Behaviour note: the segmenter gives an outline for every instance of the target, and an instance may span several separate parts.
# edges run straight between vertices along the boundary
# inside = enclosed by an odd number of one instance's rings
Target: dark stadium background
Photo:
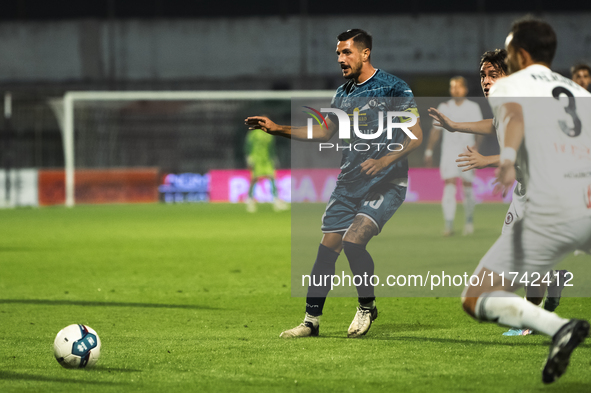
[[[584,2],[560,2],[549,0],[526,0],[522,1],[498,0],[459,0],[448,2],[434,0],[400,1],[370,1],[363,3],[352,0],[339,1],[335,0],[314,1],[308,0],[287,1],[289,0],[231,1],[145,0],[132,0],[118,1],[114,0],[60,1],[26,0],[5,0],[3,4],[2,20],[40,20],[90,18],[172,18],[229,17],[263,16],[278,15],[282,16],[308,14],[321,15],[362,15],[382,13],[396,14],[443,13],[479,13],[530,12],[573,12],[589,10],[589,6],[584,6]]]
[[[291,200],[290,211],[274,211],[268,179],[258,183],[257,213],[247,213],[246,202],[251,174],[244,166],[245,115],[268,115],[279,123],[289,123],[294,112],[304,119],[303,105],[321,109],[343,80],[335,55],[336,35],[349,28],[364,28],[374,34],[373,65],[405,80],[421,101],[433,106],[449,98],[449,78],[460,74],[467,79],[472,99],[482,99],[478,71],[480,54],[503,45],[512,22],[530,12],[548,21],[558,30],[559,46],[554,69],[567,77],[574,62],[591,62],[591,8],[589,1],[523,0],[342,0],[338,1],[286,0],[237,1],[211,0],[0,0],[0,392],[115,392],[435,392],[590,392],[591,344],[579,346],[567,372],[555,386],[543,386],[540,376],[550,339],[542,334],[506,338],[506,328],[474,321],[461,309],[461,286],[440,286],[441,295],[408,285],[378,296],[380,316],[364,339],[345,339],[356,304],[354,287],[330,294],[319,338],[285,341],[279,333],[300,323],[304,310],[302,274],[308,275],[318,249],[321,218],[335,183],[339,164],[316,165],[308,177],[307,169],[330,155],[317,154],[317,145],[276,138],[280,167],[276,177],[281,199]],[[456,236],[444,237],[440,201],[444,185],[437,168],[422,168],[431,121],[422,108],[423,145],[408,156],[411,167],[406,201],[369,246],[378,276],[434,276],[468,275],[498,237],[509,207],[497,196],[479,202],[474,215],[474,235],[461,237],[466,212],[459,203],[455,223]],[[97,330],[103,345],[98,366],[91,370],[64,370],[53,357],[52,344],[59,330],[77,322]],[[570,256],[556,268],[574,272],[575,287],[564,290],[558,313],[561,317],[591,319],[590,256]],[[120,94],[132,91],[207,93],[205,100],[119,100]],[[494,169],[486,168],[475,175],[474,195],[493,195]],[[118,101],[78,102],[69,107],[66,97],[91,91],[116,94]],[[326,96],[312,103],[291,100],[293,91],[323,90]],[[281,95],[281,99],[236,99],[236,94],[253,96],[257,90]],[[238,91],[233,97],[212,101],[211,91]],[[349,273],[346,255],[340,255],[336,272]],[[495,138],[488,138],[484,153],[491,154],[499,148]],[[71,175],[71,205],[66,202],[66,173]],[[72,127],[64,127],[67,108],[72,108]],[[66,172],[64,149],[74,155]],[[63,148],[70,135],[72,149]]]
[[[466,28],[454,46],[437,49],[442,54],[420,69],[414,70],[407,67],[384,66],[383,58],[389,61],[398,55],[396,46],[389,50],[375,48],[375,64],[407,81],[416,95],[426,97],[447,97],[449,77],[461,74],[467,78],[472,96],[481,97],[477,67],[477,55],[490,48],[491,38],[485,39],[480,24],[495,27],[498,37],[507,28],[499,25],[499,19],[508,21],[527,13],[548,17],[580,17],[591,10],[584,2],[463,0],[450,2],[420,0],[416,1],[274,1],[266,0],[251,2],[238,1],[116,0],[60,1],[24,0],[4,0],[0,14],[0,37],[14,38],[18,33],[33,36],[36,31],[76,31],[79,49],[79,58],[50,59],[61,50],[59,40],[50,41],[56,47],[38,48],[2,46],[4,61],[0,61],[0,90],[12,92],[13,113],[10,123],[0,122],[4,160],[10,159],[12,167],[58,168],[63,166],[62,142],[57,121],[46,100],[61,97],[67,91],[102,90],[256,90],[335,89],[342,82],[336,62],[332,62],[332,49],[322,50],[325,59],[316,60],[317,52],[339,32],[332,28],[312,37],[308,27],[322,28],[329,18],[335,26],[342,19],[343,26],[354,27],[356,17],[363,18],[363,27],[371,26],[372,18],[403,18],[419,26],[416,31],[445,37],[445,26],[468,20],[476,24]],[[224,48],[211,43],[214,48],[206,53],[194,53],[192,45],[186,47],[188,62],[182,77],[176,77],[163,65],[154,65],[150,75],[134,76],[134,65],[116,60],[131,53],[150,50],[150,44],[161,37],[151,36],[124,41],[131,24],[140,25],[147,31],[154,25],[175,27],[180,24],[198,26],[207,21],[215,21],[227,26],[226,32],[239,23],[249,21],[261,25],[257,33],[270,42],[273,33],[265,30],[267,20],[298,26],[290,34],[315,47],[293,55],[289,60],[274,56],[274,48],[256,46],[236,58]],[[556,70],[567,76],[571,62],[590,59],[591,36],[574,24],[562,24],[562,32],[582,36],[581,40],[569,39],[563,45],[588,48],[578,56],[573,54],[568,63],[560,63]],[[245,166],[241,147],[243,134],[238,120],[234,138],[219,143],[232,149],[232,160],[220,160],[213,166],[221,168],[240,168]],[[404,28],[392,22],[390,42],[400,37],[402,45],[412,49],[414,60],[434,55],[422,50],[423,34],[412,44]],[[219,64],[234,63],[236,70],[229,75],[201,75],[197,69],[191,74],[191,67],[205,58],[214,69]],[[285,140],[278,140],[281,167],[289,167],[289,146]],[[469,57],[464,54],[463,42],[473,37],[480,41]],[[454,55],[450,51],[463,55],[466,59],[458,71],[448,62]],[[253,63],[242,70],[241,63],[251,57],[263,56],[266,67]],[[495,153],[495,138],[489,138],[482,149],[485,154]],[[291,62],[289,72],[267,72],[285,61]],[[251,29],[236,46],[249,48]],[[422,166],[421,156],[416,154],[411,157],[412,166]],[[159,51],[151,61],[162,64],[163,56]],[[434,19],[444,24],[437,27],[428,25]],[[79,65],[84,69],[77,73],[67,73]],[[172,38],[183,38],[182,27]],[[166,163],[171,171],[183,166]],[[500,38],[493,41],[498,46],[503,46]],[[424,129],[428,131],[430,124],[427,117]],[[210,167],[195,168],[203,173]],[[378,31],[375,42],[383,38]],[[36,75],[26,74],[30,68]],[[43,55],[34,52],[44,50]]]

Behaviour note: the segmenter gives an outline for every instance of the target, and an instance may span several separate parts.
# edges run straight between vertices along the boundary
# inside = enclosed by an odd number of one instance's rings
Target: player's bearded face
[[[354,79],[358,77],[361,73],[362,66],[362,62],[360,58],[359,61],[354,63],[350,63],[345,65],[341,65],[342,72],[344,77],[347,79]]]
[[[347,79],[356,79],[361,73],[363,62],[363,58],[362,53],[352,39],[345,41],[340,41],[337,46],[337,51],[338,61],[341,68],[343,77]]]

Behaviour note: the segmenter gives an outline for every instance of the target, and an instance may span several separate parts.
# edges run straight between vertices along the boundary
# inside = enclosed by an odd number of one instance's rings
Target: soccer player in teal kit
[[[322,220],[323,236],[312,271],[311,277],[323,277],[334,275],[336,260],[343,249],[355,276],[372,276],[374,272],[374,263],[366,248],[367,243],[378,234],[405,199],[408,179],[408,168],[407,155],[421,144],[422,134],[415,101],[408,85],[400,79],[372,66],[371,62],[372,36],[361,29],[352,29],[339,35],[336,53],[343,77],[348,81],[337,89],[331,105],[353,117],[355,111],[367,114],[363,125],[359,126],[361,134],[372,134],[382,120],[378,113],[387,111],[406,112],[418,121],[407,129],[413,137],[399,129],[394,129],[390,140],[385,132],[370,141],[372,146],[383,146],[394,143],[401,147],[395,151],[384,148],[375,148],[359,152],[354,148],[344,149],[341,164],[341,171]],[[327,119],[328,127],[313,126],[313,139],[307,139],[307,127],[278,126],[268,118],[258,116],[246,118],[246,124],[253,128],[259,128],[271,134],[304,141],[328,141],[338,130],[338,119],[329,115]],[[307,293],[305,320],[299,325],[280,334],[284,338],[315,336],[319,335],[319,321],[331,283],[315,286],[312,280]],[[373,286],[363,283],[357,287],[359,306],[348,331],[348,337],[359,337],[367,334],[372,322],[378,317]],[[368,142],[354,133],[350,140],[343,141],[352,147],[357,143]]]

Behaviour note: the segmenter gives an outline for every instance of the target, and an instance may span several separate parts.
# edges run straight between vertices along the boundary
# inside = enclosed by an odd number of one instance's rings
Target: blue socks
[[[321,244],[320,244],[316,260],[311,273],[311,285],[309,286],[306,301],[306,312],[312,316],[318,316],[322,315],[322,312],[327,295],[331,288],[331,280],[324,280],[326,275],[332,276],[335,272],[335,264],[339,254],[331,249]]]

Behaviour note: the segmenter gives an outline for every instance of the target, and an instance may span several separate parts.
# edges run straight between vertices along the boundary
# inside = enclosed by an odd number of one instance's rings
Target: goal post
[[[56,113],[61,127],[64,155],[65,179],[65,205],[72,208],[76,203],[75,193],[76,147],[75,134],[86,131],[76,129],[76,110],[78,105],[85,103],[129,102],[134,101],[190,101],[207,105],[214,105],[218,102],[226,101],[239,102],[265,101],[269,100],[288,101],[297,98],[323,98],[332,97],[334,90],[299,90],[297,91],[78,91],[65,93],[63,100],[63,116],[60,120],[59,103],[52,102],[52,107]],[[267,114],[272,117],[272,113]]]

